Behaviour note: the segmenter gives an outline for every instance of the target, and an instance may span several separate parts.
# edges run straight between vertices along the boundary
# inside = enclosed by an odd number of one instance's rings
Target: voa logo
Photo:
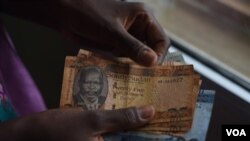
[[[246,133],[244,129],[239,129],[241,130],[237,129],[226,129],[227,136],[232,136],[230,135],[235,136],[246,136]]]

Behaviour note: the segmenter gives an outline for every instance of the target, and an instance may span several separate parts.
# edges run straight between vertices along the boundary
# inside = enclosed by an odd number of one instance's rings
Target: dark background
[[[61,90],[63,74],[64,60],[66,55],[72,55],[72,53],[67,53],[67,47],[77,47],[79,46],[63,38],[56,32],[48,28],[25,21],[7,16],[1,15],[9,31],[18,53],[33,77],[41,92],[44,98],[48,108],[55,108],[59,106],[59,103]],[[214,107],[207,136],[208,141],[221,141],[221,125],[226,124],[250,124],[250,105],[237,97],[223,88],[206,78],[204,77],[201,79],[203,80],[202,87],[204,89],[212,89],[216,90],[216,94],[215,98]]]
[[[64,66],[64,60],[66,55],[72,55],[72,53],[66,53],[68,47],[78,46],[60,36],[58,32],[52,30],[46,27],[42,26],[19,19],[18,19],[4,15],[1,15],[4,23],[7,28],[18,53],[20,57],[31,74],[33,78],[38,86],[44,98],[48,108],[54,108],[59,106],[59,103],[61,90]]]

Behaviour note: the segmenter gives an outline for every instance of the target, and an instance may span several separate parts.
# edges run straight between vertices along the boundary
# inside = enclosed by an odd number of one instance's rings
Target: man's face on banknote
[[[97,72],[89,72],[89,73],[85,75],[85,78],[81,85],[82,92],[84,95],[92,97],[93,96],[98,96],[100,94],[101,88],[101,77],[99,73]]]

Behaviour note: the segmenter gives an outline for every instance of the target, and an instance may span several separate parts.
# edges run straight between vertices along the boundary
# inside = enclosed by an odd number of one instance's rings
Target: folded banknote
[[[129,59],[125,58],[109,58],[90,52],[81,49],[78,56],[66,56],[62,90],[60,104],[61,107],[75,107],[80,108],[83,110],[93,110],[100,109],[109,110],[137,106],[153,105],[156,109],[156,113],[154,118],[147,126],[140,129],[142,131],[149,132],[162,133],[183,134],[190,130],[192,124],[196,101],[200,85],[200,76],[194,72],[192,65],[184,64],[182,58],[179,57],[178,61],[174,61],[174,58],[181,55],[177,53],[167,55],[162,65],[151,67],[145,67],[138,65]]]
[[[116,133],[108,134],[104,135],[104,141],[205,141],[208,128],[213,107],[213,103],[215,94],[215,90],[201,90],[199,93],[196,104],[194,119],[191,130],[183,135],[181,136],[162,135],[158,135],[150,133],[142,132],[137,132],[133,131]]]

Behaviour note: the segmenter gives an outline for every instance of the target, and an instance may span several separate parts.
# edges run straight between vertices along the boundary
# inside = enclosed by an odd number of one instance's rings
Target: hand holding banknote
[[[134,3],[124,2],[117,0],[31,0],[27,0],[23,1],[15,0],[0,0],[1,12],[7,14],[35,22],[53,28],[76,40],[83,46],[93,49],[98,49],[107,52],[116,56],[123,55],[131,58],[140,64],[149,66],[154,64],[163,57],[168,46],[169,42],[165,34],[160,26],[144,4],[140,3]],[[7,141],[28,140],[46,141],[53,140],[68,140],[72,141],[92,139],[93,132],[83,132],[88,130],[91,125],[85,119],[88,117],[90,121],[94,120],[99,121],[96,123],[103,123],[102,119],[91,118],[88,113],[102,113],[100,112],[84,112],[78,113],[69,109],[67,110],[57,110],[47,111],[36,115],[25,117],[9,122],[4,123],[0,125],[0,134],[1,140]],[[100,133],[106,132],[106,129],[113,129],[113,124],[107,124]],[[116,117],[111,113],[132,113],[131,112],[123,112],[105,112],[107,115]],[[118,119],[113,119],[116,121],[131,119],[121,117],[128,117],[124,114]],[[124,129],[117,124],[115,129]],[[12,96],[16,96],[21,93],[12,93]],[[132,125],[135,126],[138,124],[128,124],[126,126]],[[31,102],[37,104],[35,100]],[[0,37],[4,39],[5,35]],[[49,78],[45,81],[51,81]],[[132,116],[137,114],[128,114]],[[16,88],[14,85],[10,87]],[[34,92],[29,89],[32,94]],[[47,48],[49,52],[51,49]],[[11,77],[6,79],[13,79]],[[9,71],[13,71],[11,68]]]
[[[61,109],[49,110],[38,114],[26,116],[25,118],[22,118],[3,123],[0,127],[0,135],[2,140],[9,141],[15,141],[13,140],[21,141],[25,140],[32,141],[30,140],[39,141],[95,141],[99,141],[103,140],[101,134],[120,131],[137,128],[144,125],[150,121],[153,117],[155,112],[153,106],[145,106],[147,107],[134,108],[130,108],[115,110],[108,110],[84,111],[77,109]],[[9,125],[5,129],[6,132],[1,128],[5,125]]]
[[[61,20],[63,20],[62,29],[65,35],[80,43],[84,47],[93,51],[93,49],[112,54],[115,56],[125,56],[131,58],[136,62],[142,65],[149,66],[156,65],[157,61],[161,62],[170,44],[170,42],[165,33],[149,9],[143,3],[127,2],[123,2],[119,0],[62,0],[64,6],[62,11]]]
[[[80,49],[78,56],[67,56],[65,63],[63,83],[61,97],[60,105],[62,108],[75,107],[84,111],[91,110],[97,110],[101,109],[106,110],[112,110],[137,106],[153,105],[155,108],[155,115],[152,121],[146,126],[140,129],[141,131],[159,133],[164,134],[168,133],[175,134],[182,134],[186,132],[191,128],[197,95],[199,90],[200,82],[199,75],[195,74],[192,65],[179,64],[178,62],[166,61],[161,66],[147,67],[140,66],[125,58],[107,58],[98,54]]]

